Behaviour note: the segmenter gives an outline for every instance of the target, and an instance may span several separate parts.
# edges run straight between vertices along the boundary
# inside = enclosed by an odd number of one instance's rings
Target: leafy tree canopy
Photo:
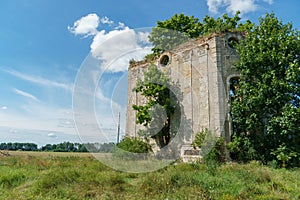
[[[136,115],[137,119],[136,123],[141,124],[148,128],[147,133],[143,132],[139,132],[145,137],[150,136],[156,140],[157,144],[161,147],[167,145],[172,137],[171,130],[170,132],[171,124],[170,118],[175,112],[178,103],[176,100],[175,95],[170,89],[172,84],[169,76],[165,73],[157,68],[157,65],[151,64],[148,69],[148,70],[144,72],[144,79],[139,79],[135,88],[134,87],[134,91],[144,96],[146,100],[145,104],[141,105],[133,105],[133,109],[137,111]],[[163,125],[162,130],[156,130],[156,127],[160,127],[162,123]]]
[[[148,69],[144,74],[144,80],[139,79],[135,88],[134,87],[134,91],[142,95],[148,99],[145,105],[137,106],[139,105],[132,105],[135,110],[142,111],[137,113],[137,123],[142,124],[146,126],[151,122],[150,110],[154,105],[158,104],[163,106],[168,113],[172,113],[173,109],[171,105],[169,105],[170,99],[169,91],[170,83],[170,79],[165,73],[158,69],[156,65],[151,64]],[[141,112],[145,110],[147,112]]]
[[[298,30],[293,29],[291,23],[283,24],[273,13],[259,19],[259,25],[253,27],[252,31],[248,31],[246,38],[238,45],[237,50],[240,56],[240,62],[237,63],[236,67],[240,72],[240,77],[239,86],[236,91],[235,98],[232,104],[232,114],[234,125],[234,139],[231,145],[235,149],[233,154],[238,158],[242,158],[246,160],[253,159],[258,159],[267,162],[274,160],[282,164],[282,160],[279,154],[294,155],[286,158],[291,163],[300,163],[300,76],[299,60],[300,52],[300,35]]]
[[[163,51],[170,50],[189,39],[213,33],[220,33],[228,31],[242,31],[249,30],[254,26],[249,20],[244,23],[240,23],[241,18],[239,16],[240,12],[239,11],[232,17],[230,17],[226,14],[216,19],[210,16],[206,15],[206,16],[201,23],[199,19],[192,16],[187,16],[183,14],[176,14],[168,20],[162,21],[157,21],[157,26],[153,28],[152,32],[149,38],[150,42],[154,44],[153,53],[156,55],[163,52]]]

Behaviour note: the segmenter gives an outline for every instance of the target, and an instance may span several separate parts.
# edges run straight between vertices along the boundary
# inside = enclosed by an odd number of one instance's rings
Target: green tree
[[[250,30],[254,25],[248,20],[244,23],[240,23],[241,18],[239,16],[240,12],[238,10],[233,17],[230,17],[226,14],[216,19],[207,15],[200,23],[199,19],[192,16],[187,16],[183,14],[176,14],[168,20],[162,21],[157,21],[157,25],[152,30],[152,32],[148,40],[154,44],[153,52],[154,56],[163,52],[171,50],[186,41],[192,38],[196,38],[200,36],[207,35],[213,33],[221,33],[231,31],[243,31]]]
[[[107,153],[111,152],[116,145],[114,143],[110,142],[111,143],[104,143],[100,145],[99,152],[107,152]]]
[[[171,126],[171,118],[175,111],[178,104],[175,97],[175,94],[170,90],[171,86],[171,81],[168,75],[162,71],[158,69],[156,65],[151,64],[148,69],[149,70],[144,72],[144,80],[139,79],[135,88],[134,87],[134,91],[141,94],[146,100],[145,104],[141,105],[133,105],[133,109],[137,111],[136,117],[137,119],[136,123],[141,124],[148,128],[146,131],[141,131],[140,134],[145,137],[151,137],[155,139],[157,144],[161,147],[166,146],[170,141],[172,137]],[[157,130],[157,127],[161,127],[162,124],[164,126],[159,130]]]
[[[248,20],[244,23],[240,23],[241,18],[239,17],[240,11],[237,11],[235,15],[233,17],[229,17],[228,14],[224,14],[223,16],[216,19],[212,17],[207,15],[203,18],[201,35],[205,35],[213,33],[221,33],[235,31],[246,31],[251,30],[254,24],[249,20]]]
[[[300,149],[300,70],[299,66],[300,46],[299,40],[300,36],[299,31],[292,28],[292,23],[284,24],[273,14],[267,14],[259,20],[259,25],[253,27],[247,34],[244,40],[238,45],[237,50],[240,56],[240,62],[237,63],[236,67],[240,72],[239,86],[236,92],[232,105],[232,116],[234,124],[234,132],[233,141],[231,147],[234,157],[246,160],[253,159],[258,159],[267,162],[274,160],[280,161],[275,152],[287,152],[293,156],[284,162],[299,163]],[[288,149],[280,151],[283,147]]]
[[[166,50],[170,50],[176,46],[186,41],[190,38],[195,38],[199,36],[202,30],[202,25],[196,17],[192,16],[187,16],[183,14],[176,14],[168,20],[162,21],[157,21],[157,26],[152,29],[152,32],[148,40],[154,44],[153,53],[158,54]]]
[[[41,147],[41,150],[44,151],[53,151],[53,145],[51,144],[46,144],[46,145]]]
[[[81,152],[88,152],[88,151],[84,144],[78,144],[78,150],[76,151]]]

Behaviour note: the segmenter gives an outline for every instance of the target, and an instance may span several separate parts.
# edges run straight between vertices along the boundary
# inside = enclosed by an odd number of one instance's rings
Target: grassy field
[[[69,153],[71,152],[49,152],[37,151],[33,152],[21,151],[2,151],[2,152],[4,155],[7,154],[11,156],[20,156],[31,157],[29,156],[38,157],[48,158],[51,157],[92,157],[94,156],[90,153],[86,153],[80,152],[77,153],[75,152]],[[93,153],[98,155],[96,156],[106,155],[102,153],[95,153]]]
[[[83,153],[55,153],[33,152],[8,152],[9,155],[0,154],[0,199],[75,199],[170,199],[286,199],[300,199],[300,169],[295,170],[275,169],[261,165],[255,162],[248,164],[226,164],[216,167],[199,164],[189,164],[177,163],[155,172],[140,174],[134,174],[115,171],[102,164],[89,154]]]

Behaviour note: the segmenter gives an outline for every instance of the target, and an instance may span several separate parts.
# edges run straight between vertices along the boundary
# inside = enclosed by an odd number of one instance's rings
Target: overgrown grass
[[[300,199],[300,169],[291,170],[281,169],[276,169],[261,165],[255,162],[248,164],[236,164],[234,163],[221,165],[213,168],[213,173],[204,164],[189,164],[177,163],[155,172],[140,174],[133,174],[115,171],[105,166],[92,157],[86,156],[82,157],[78,156],[61,157],[57,156],[41,156],[23,155],[21,156],[4,156],[0,157],[0,199],[89,199]]]

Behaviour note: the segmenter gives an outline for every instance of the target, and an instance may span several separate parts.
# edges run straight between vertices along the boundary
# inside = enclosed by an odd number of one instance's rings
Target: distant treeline
[[[9,142],[10,143],[1,143],[0,146],[0,150],[19,150],[30,151],[34,151],[38,150],[38,146],[36,144],[32,143],[15,143],[17,142],[13,143]]]
[[[65,142],[57,144],[46,144],[46,145],[39,148],[38,149],[38,145],[33,143],[28,143],[10,142],[8,143],[0,143],[0,150],[8,150],[15,151],[19,150],[24,151],[43,151],[64,152],[111,152],[115,145],[114,143],[102,143],[104,144],[98,143],[89,143],[81,144],[79,143]]]

